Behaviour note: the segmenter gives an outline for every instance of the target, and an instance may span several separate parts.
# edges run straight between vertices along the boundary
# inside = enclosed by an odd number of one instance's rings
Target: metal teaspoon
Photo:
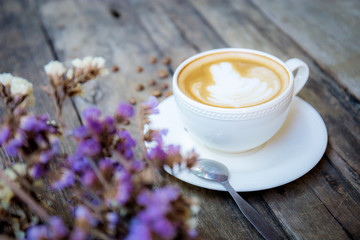
[[[266,223],[255,209],[238,194],[228,182],[229,174],[228,168],[223,164],[213,160],[203,159],[199,159],[198,162],[191,170],[193,174],[201,178],[217,182],[223,185],[227,191],[231,194],[237,205],[243,214],[265,239],[274,240],[279,238],[276,234],[275,230],[271,226]]]

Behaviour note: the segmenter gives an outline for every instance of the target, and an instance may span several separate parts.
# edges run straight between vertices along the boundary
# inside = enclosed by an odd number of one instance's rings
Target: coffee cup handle
[[[294,77],[294,95],[296,95],[303,87],[307,81],[309,76],[309,68],[307,64],[303,61],[299,59],[295,58],[294,58],[287,60],[285,63],[292,72],[293,72],[298,69],[298,70],[295,76]]]

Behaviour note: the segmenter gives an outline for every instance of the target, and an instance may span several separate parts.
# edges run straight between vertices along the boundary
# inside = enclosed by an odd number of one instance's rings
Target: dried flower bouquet
[[[25,79],[6,73],[0,74],[0,96],[6,111],[0,130],[0,145],[12,159],[12,163],[1,158],[0,177],[0,238],[35,239],[124,239],[128,240],[141,239],[188,239],[196,237],[196,215],[200,207],[196,200],[184,197],[177,187],[165,185],[159,174],[165,165],[191,167],[198,157],[192,152],[183,157],[178,146],[165,146],[162,140],[165,130],[148,130],[140,143],[143,150],[142,157],[138,157],[134,152],[136,142],[123,126],[134,114],[134,109],[128,103],[120,103],[113,116],[102,116],[101,110],[95,107],[86,109],[83,113],[83,125],[73,130],[67,129],[62,118],[63,105],[67,98],[82,94],[82,85],[88,81],[106,75],[105,60],[100,57],[86,57],[82,59],[74,59],[69,70],[60,62],[54,60],[44,67],[50,84],[42,89],[54,100],[57,110],[57,121],[51,120],[47,114],[35,115],[27,109],[35,103],[32,91],[33,85]],[[142,133],[145,124],[149,122],[148,115],[157,113],[157,100],[151,96],[148,101],[141,105],[138,117]],[[60,153],[61,141],[68,138],[72,139],[76,147],[74,153]],[[151,149],[145,149],[145,141],[153,143]],[[59,208],[59,200],[62,196],[64,205]]]

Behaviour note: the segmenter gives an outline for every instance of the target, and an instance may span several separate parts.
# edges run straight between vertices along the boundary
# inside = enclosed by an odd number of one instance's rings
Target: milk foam
[[[231,63],[227,62],[220,62],[222,63],[210,65],[210,69],[214,84],[206,87],[208,92],[207,97],[201,94],[199,83],[192,86],[193,93],[200,99],[215,105],[234,107],[241,107],[255,105],[269,100],[275,96],[281,88],[280,83],[273,78],[267,79],[260,79],[256,77],[244,77],[235,69]]]

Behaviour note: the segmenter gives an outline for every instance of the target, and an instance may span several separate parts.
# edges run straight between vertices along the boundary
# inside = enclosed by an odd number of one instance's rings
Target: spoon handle
[[[237,193],[229,183],[230,182],[226,181],[221,183],[231,195],[239,208],[244,215],[249,221],[258,231],[266,240],[275,240],[280,238],[274,233],[276,233],[274,229],[264,221],[257,211],[247,202]]]

